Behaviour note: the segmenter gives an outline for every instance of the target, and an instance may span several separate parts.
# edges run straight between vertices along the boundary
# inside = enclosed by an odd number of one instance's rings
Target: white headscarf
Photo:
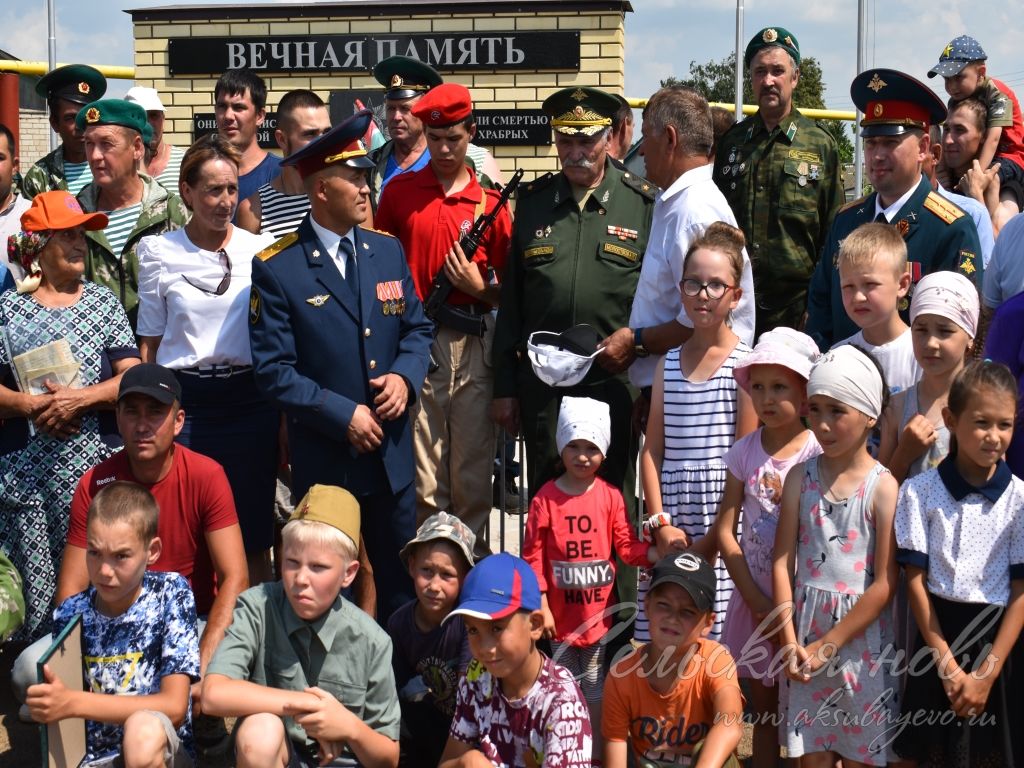
[[[559,455],[570,441],[579,439],[586,440],[594,444],[601,450],[602,454],[606,454],[610,443],[610,409],[607,403],[589,398],[565,397],[561,401],[556,433],[556,444]]]
[[[807,386],[807,396],[822,395],[833,398],[873,418],[881,416],[883,397],[883,380],[876,364],[867,355],[851,345],[844,345],[831,350],[820,358],[811,371]]]

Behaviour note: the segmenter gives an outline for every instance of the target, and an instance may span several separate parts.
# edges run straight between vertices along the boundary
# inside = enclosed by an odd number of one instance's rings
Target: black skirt
[[[911,654],[902,709],[901,728],[893,746],[899,757],[917,760],[920,768],[1014,768],[1015,743],[1019,738],[1013,733],[1024,725],[1013,718],[1021,711],[1015,700],[1020,697],[1012,684],[1014,667],[1020,664],[1020,651],[1018,642],[992,687],[983,713],[970,718],[959,718],[953,713],[936,664],[930,661],[930,652],[918,630]],[[986,658],[1002,623],[1004,607],[954,602],[930,595],[944,637],[949,642],[962,669],[969,674],[977,662]]]

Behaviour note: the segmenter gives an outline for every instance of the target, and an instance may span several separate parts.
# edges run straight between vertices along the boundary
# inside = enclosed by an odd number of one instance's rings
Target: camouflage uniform
[[[803,116],[795,109],[770,133],[758,113],[754,114],[731,128],[721,139],[716,156],[713,178],[728,201],[747,240],[747,248],[752,264],[757,304],[756,335],[781,325],[797,327],[805,310],[808,285],[835,212],[844,201],[838,150],[834,139],[813,121]]]
[[[133,330],[136,326],[138,309],[138,262],[136,251],[139,240],[147,235],[156,235],[185,226],[191,215],[178,195],[168,192],[160,185],[144,174],[138,174],[144,185],[142,207],[137,221],[120,254],[114,254],[103,230],[86,232],[88,247],[85,277],[89,280],[109,288],[119,299],[127,314]],[[99,189],[95,183],[90,183],[76,196],[84,211],[91,212],[99,210],[97,204]]]
[[[63,146],[60,146],[39,160],[25,173],[21,184],[22,194],[30,200],[40,193],[53,190],[67,190],[67,185],[64,172],[64,159]]]

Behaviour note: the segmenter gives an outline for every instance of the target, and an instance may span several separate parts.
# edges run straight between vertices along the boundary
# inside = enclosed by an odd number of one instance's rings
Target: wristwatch
[[[642,337],[643,328],[633,329],[634,347],[634,353],[636,357],[641,358],[649,357],[649,352],[643,344]]]

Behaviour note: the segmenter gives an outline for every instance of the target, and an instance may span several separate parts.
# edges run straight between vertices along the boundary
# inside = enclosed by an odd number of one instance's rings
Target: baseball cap
[[[505,552],[488,556],[480,561],[469,573],[462,587],[459,605],[446,618],[456,615],[463,615],[488,620],[502,619],[520,610],[533,611],[541,609],[541,595],[537,579],[531,567],[524,560]]]
[[[142,363],[128,369],[121,378],[118,395],[118,402],[130,394],[136,393],[143,394],[165,404],[171,404],[176,400],[180,402],[181,398],[181,387],[172,371],[160,365],[151,363]]]
[[[540,380],[551,386],[574,386],[584,379],[589,371],[593,360],[601,352],[596,348],[602,338],[591,325],[581,324],[560,333],[537,331],[531,334],[527,341],[528,353],[534,372]]]
[[[312,522],[319,522],[335,528],[345,534],[358,546],[360,535],[360,524],[361,514],[358,501],[348,490],[335,486],[316,484],[310,488],[296,507],[288,521],[302,520]]]
[[[785,367],[795,372],[805,380],[809,378],[811,369],[820,355],[818,348],[812,339],[804,333],[785,327],[778,327],[762,334],[752,352],[735,365],[733,375],[739,385],[749,394],[751,367],[755,365],[777,365]]]
[[[160,98],[156,89],[142,86],[134,86],[127,91],[124,98],[127,101],[136,103],[140,106],[147,112],[156,111],[165,112],[165,108]]]
[[[400,560],[406,562],[418,544],[441,540],[448,541],[459,549],[464,556],[468,565],[472,567],[474,562],[473,551],[476,541],[476,535],[456,516],[443,511],[428,517],[417,531],[415,537],[406,544],[399,553]]]
[[[982,61],[988,58],[978,41],[968,35],[961,35],[951,40],[943,50],[938,62],[928,73],[928,77],[932,78],[938,75],[945,77],[951,77],[960,73],[966,65],[974,61]]]
[[[78,226],[84,226],[86,230],[93,231],[104,229],[108,223],[108,216],[101,212],[85,213],[76,198],[65,190],[53,190],[38,194],[33,198],[30,206],[21,216],[21,228],[27,232],[34,232],[71,229]]]
[[[649,592],[661,584],[672,583],[682,587],[692,598],[699,611],[710,611],[713,607],[717,584],[715,571],[707,561],[699,555],[688,552],[666,556],[657,562],[652,570]]]

